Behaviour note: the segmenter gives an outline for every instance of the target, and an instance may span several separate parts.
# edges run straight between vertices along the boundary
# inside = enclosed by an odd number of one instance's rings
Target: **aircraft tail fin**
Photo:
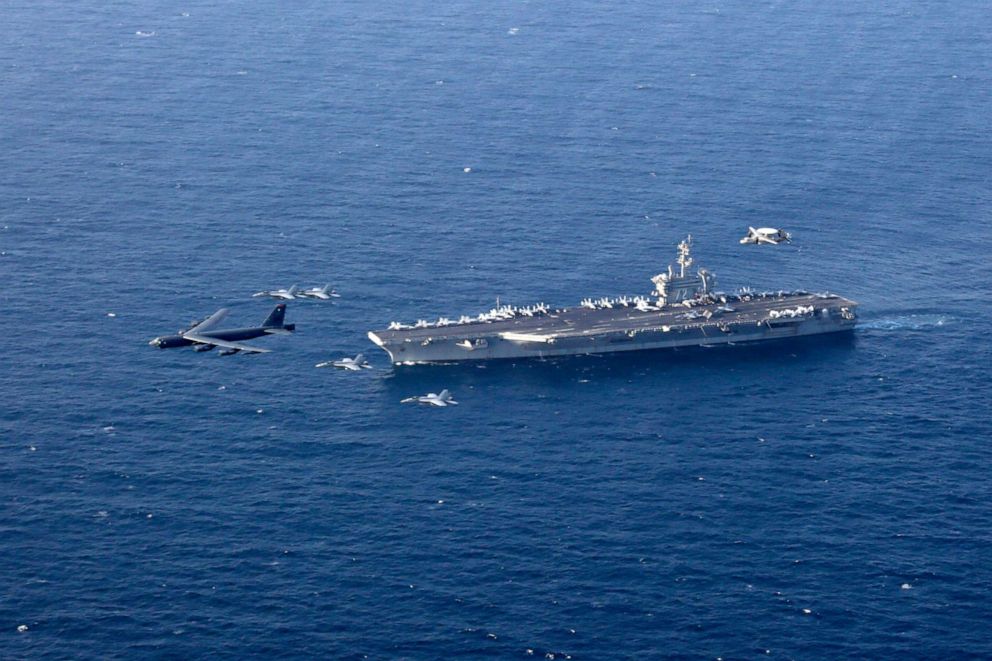
[[[283,302],[275,306],[275,307],[262,324],[263,327],[283,327],[286,309],[286,306]]]
[[[298,288],[298,284],[294,284],[287,291],[288,295],[293,296],[297,293]]]
[[[450,393],[448,389],[443,389],[445,390],[442,390],[438,397],[443,401],[448,399],[451,397]]]
[[[364,355],[363,353],[359,353],[353,359],[355,363],[360,364],[364,361]]]

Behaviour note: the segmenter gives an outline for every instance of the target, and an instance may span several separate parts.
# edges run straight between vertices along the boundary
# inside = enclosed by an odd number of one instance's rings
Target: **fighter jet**
[[[416,396],[403,399],[400,403],[414,403],[444,407],[450,405],[456,405],[459,403],[454,401],[449,391],[445,388],[440,394],[430,393],[423,396]]]
[[[294,285],[288,289],[266,290],[257,292],[252,295],[254,297],[270,297],[278,299],[291,300],[296,299],[297,285]]]
[[[362,369],[372,369],[372,367],[365,359],[363,354],[359,353],[354,358],[346,357],[339,360],[327,361],[316,364],[317,368],[332,367],[353,371],[359,371]]]
[[[791,235],[783,230],[769,227],[758,228],[748,227],[748,234],[738,242],[741,244],[769,244],[776,245],[783,242],[791,243]]]
[[[160,336],[150,341],[150,345],[163,349],[187,346],[192,346],[197,351],[208,351],[216,347],[220,348],[220,355],[231,355],[242,351],[248,353],[264,353],[270,351],[245,344],[240,341],[272,334],[286,334],[295,330],[295,324],[284,324],[286,304],[278,304],[260,326],[225,330],[218,330],[217,325],[228,315],[229,309],[221,309],[203,321],[185,330],[180,330],[177,335]]]
[[[340,294],[335,291],[330,284],[328,284],[321,288],[317,287],[310,288],[296,294],[296,298],[314,298],[322,300],[329,300],[332,298],[339,298]]]

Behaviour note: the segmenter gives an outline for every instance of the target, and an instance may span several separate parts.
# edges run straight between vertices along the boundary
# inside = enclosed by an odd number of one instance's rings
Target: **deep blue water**
[[[583,2],[115,2],[58,4],[7,1],[0,29],[0,293],[6,321],[0,340],[0,656],[7,658],[541,658],[992,658],[992,439],[989,326],[992,322],[992,18],[986,2]],[[461,367],[392,369],[364,334],[391,321],[475,313],[504,302],[570,305],[587,296],[645,293],[691,231],[699,263],[716,272],[722,287],[831,289],[862,302],[863,325],[853,336],[780,345]],[[154,350],[146,341],[228,305],[234,321],[261,321],[271,304],[249,297],[257,289],[327,283],[343,293],[337,304],[290,303],[296,336],[262,340],[274,352],[255,357]],[[760,250],[736,244],[747,225],[782,225],[797,237],[794,246]],[[355,375],[312,368],[315,362],[363,350],[377,369]],[[401,398],[447,386],[462,404],[447,410],[400,406]]]

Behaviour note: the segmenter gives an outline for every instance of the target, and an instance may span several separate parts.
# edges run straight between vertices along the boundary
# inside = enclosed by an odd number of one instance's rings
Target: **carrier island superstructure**
[[[755,342],[853,330],[856,323],[856,302],[831,293],[811,293],[806,291],[753,293],[745,289],[734,295],[711,291],[716,280],[705,268],[692,273],[691,236],[679,244],[677,262],[651,280],[656,286],[651,296],[585,299],[575,308],[552,308],[543,304],[526,307],[500,306],[474,317],[464,316],[457,320],[419,321],[411,325],[392,322],[387,329],[368,332],[369,339],[387,352],[394,364],[444,363],[477,360],[559,356]]]

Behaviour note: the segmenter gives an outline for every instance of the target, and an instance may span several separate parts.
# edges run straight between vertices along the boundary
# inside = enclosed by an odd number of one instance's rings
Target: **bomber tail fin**
[[[281,303],[275,306],[275,307],[262,324],[262,326],[267,328],[272,327],[283,327],[286,309],[286,304]]]

